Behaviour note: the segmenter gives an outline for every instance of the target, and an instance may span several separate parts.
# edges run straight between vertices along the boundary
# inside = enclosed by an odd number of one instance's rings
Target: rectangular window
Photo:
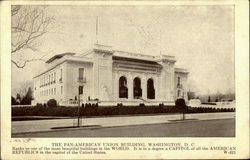
[[[54,95],[56,95],[56,88],[54,88]]]
[[[180,85],[180,77],[178,77],[178,83],[176,84]]]
[[[84,75],[84,68],[79,68],[79,79],[83,79]]]
[[[51,77],[50,83],[52,83],[54,80],[53,74],[52,72]]]
[[[48,84],[50,84],[50,75],[48,75]]]
[[[61,86],[61,94],[63,94],[63,86]]]
[[[54,84],[56,81],[56,72],[54,72]]]
[[[61,69],[60,72],[60,79],[62,82],[62,78],[63,74],[62,76],[63,73],[63,69]]]
[[[83,94],[83,86],[79,86],[79,95]]]

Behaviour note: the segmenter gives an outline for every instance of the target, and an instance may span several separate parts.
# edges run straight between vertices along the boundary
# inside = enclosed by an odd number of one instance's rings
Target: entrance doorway
[[[154,83],[153,79],[149,78],[151,79],[148,79],[147,84],[147,98],[150,99],[155,99],[155,94]]]
[[[133,83],[134,85],[134,99],[140,99],[138,98],[142,97],[142,95],[141,82],[140,78],[136,77],[133,82],[135,83]]]
[[[128,94],[127,81],[126,77],[122,76],[121,78],[120,76],[119,83],[119,98],[128,98]]]

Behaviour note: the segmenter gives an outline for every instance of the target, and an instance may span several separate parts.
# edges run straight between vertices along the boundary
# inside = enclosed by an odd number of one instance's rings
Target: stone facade
[[[162,103],[173,104],[177,98],[183,98],[187,99],[187,81],[188,73],[185,69],[175,68],[175,57],[166,55],[156,56],[152,56],[127,52],[112,50],[112,47],[98,44],[95,44],[91,50],[83,54],[66,53],[57,55],[47,61],[47,69],[40,74],[34,77],[34,97],[33,104],[41,103],[45,103],[50,99],[56,99],[59,105],[77,105],[80,99],[80,103],[94,103],[98,102],[101,105],[113,105],[118,103],[122,103],[125,105],[133,105],[141,103],[150,104],[157,104]]]

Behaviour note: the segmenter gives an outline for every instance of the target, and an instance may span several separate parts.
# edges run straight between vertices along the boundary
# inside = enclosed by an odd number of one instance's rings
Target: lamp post
[[[80,92],[78,95],[78,127],[80,127]],[[80,86],[79,87],[80,89]]]
[[[83,94],[83,86],[80,86],[79,84],[78,91],[78,125],[76,126],[80,127],[80,101],[81,103],[80,99],[80,95]]]

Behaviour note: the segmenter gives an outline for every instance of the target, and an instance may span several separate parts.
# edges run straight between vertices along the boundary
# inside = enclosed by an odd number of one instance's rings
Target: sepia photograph
[[[240,1],[229,0],[211,1],[204,0],[117,1],[30,1],[26,0],[14,1],[5,0],[0,2],[0,16],[1,106],[1,116],[0,125],[1,129],[0,154],[0,159],[18,160],[35,159],[57,160],[62,159],[221,159],[249,159],[249,120],[249,2],[244,0]]]
[[[235,100],[235,29],[234,20],[235,14],[233,5],[156,5],[152,6],[142,5],[129,6],[73,5],[11,5],[11,138],[32,138],[109,137],[235,137],[235,112],[237,108]]]

